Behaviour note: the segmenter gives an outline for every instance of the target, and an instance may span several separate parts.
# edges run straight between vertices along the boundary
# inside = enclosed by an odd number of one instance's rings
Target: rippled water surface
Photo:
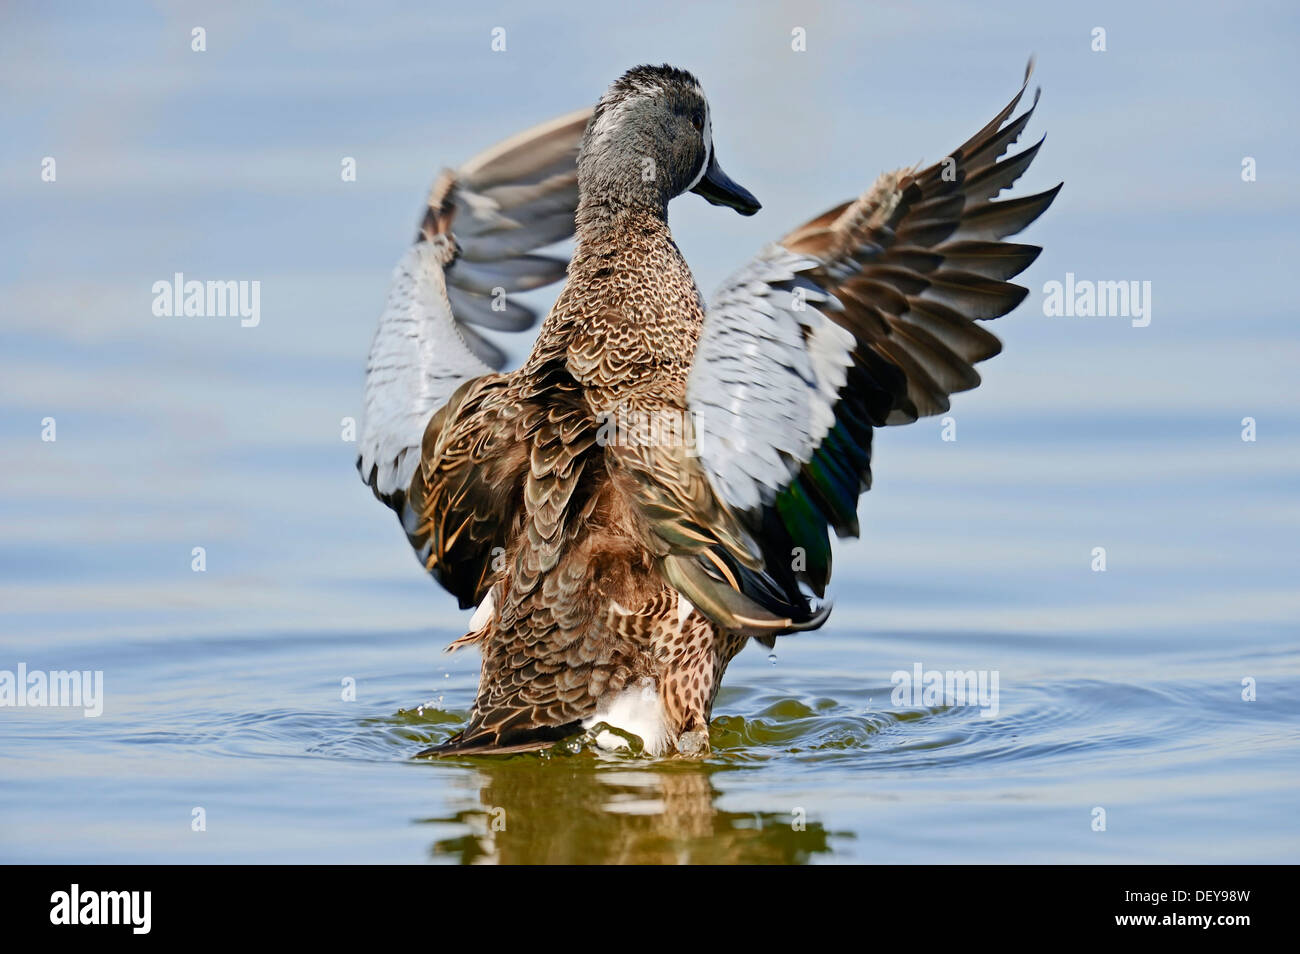
[[[1103,19],[1126,39],[1106,60],[1035,4],[996,24],[956,6],[921,22],[899,12],[810,19],[818,58],[750,68],[770,19],[784,50],[789,19],[773,4],[741,33],[718,12],[702,12],[696,29],[639,20],[622,45],[515,11],[507,58],[476,52],[484,24],[466,15],[362,25],[342,15],[213,13],[204,57],[188,52],[190,22],[159,14],[41,24],[10,13],[5,78],[23,82],[0,154],[7,227],[0,240],[0,670],[103,670],[104,713],[0,707],[0,861],[647,862],[1300,861],[1300,546],[1300,334],[1285,274],[1297,257],[1295,183],[1278,172],[1300,147],[1287,115],[1295,65],[1272,18],[1237,18],[1207,9],[1184,25],[1115,5]],[[1022,280],[1032,291],[1021,310],[993,324],[1007,346],[953,409],[957,441],[943,441],[939,418],[880,434],[861,540],[837,550],[833,615],[824,630],[745,650],[728,671],[704,761],[650,761],[583,750],[497,759],[413,760],[462,725],[477,681],[477,657],[440,651],[469,621],[415,566],[396,523],[356,480],[344,419],[357,414],[364,357],[388,278],[433,172],[519,126],[587,101],[625,66],[645,58],[677,60],[705,75],[731,172],[765,201],[752,221],[688,200],[673,212],[676,235],[707,288],[766,240],[863,186],[876,170],[942,153],[1002,103],[1032,49],[1046,93],[1032,130],[1052,130],[1025,188],[1068,182],[1055,207],[1025,238],[1047,249]],[[1041,286],[1066,274],[1154,282],[1152,323],[1044,318]],[[201,279],[261,280],[262,322],[154,318],[150,285],[179,271]],[[892,674],[914,668],[997,673],[997,712],[893,697]],[[59,158],[59,182],[43,184],[33,170],[44,154]],[[795,95],[801,104],[774,134],[771,111]],[[912,78],[886,96],[860,96],[889,76]],[[1259,181],[1240,181],[1240,156],[1260,156]],[[358,181],[339,183],[340,155],[358,158]],[[802,182],[790,172],[815,161],[826,171]],[[57,420],[57,441],[41,441],[45,418]]]
[[[105,671],[109,705],[98,720],[51,709],[5,714],[2,847],[8,860],[667,862],[1058,860],[1294,860],[1297,655],[1289,650],[1242,652],[1212,637],[1190,651],[1183,636],[1114,636],[1124,652],[1107,660],[1086,636],[913,633],[854,635],[833,630],[783,646],[775,664],[753,649],[740,656],[718,703],[710,759],[650,761],[590,752],[428,762],[409,758],[423,746],[444,739],[462,722],[475,679],[472,658],[445,662],[433,651],[440,633],[281,633],[32,648],[30,666],[80,665]],[[886,660],[915,658],[945,669],[996,661],[1000,676],[999,712],[991,718],[972,707],[894,705]],[[1261,699],[1243,703],[1236,674],[1257,674]],[[341,701],[340,672],[357,679],[357,701]],[[207,831],[190,831],[193,807],[205,810]],[[1106,832],[1091,830],[1096,807],[1106,809]]]

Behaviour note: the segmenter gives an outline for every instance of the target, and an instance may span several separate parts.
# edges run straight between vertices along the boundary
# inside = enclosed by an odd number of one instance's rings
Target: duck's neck
[[[575,216],[575,230],[576,242],[575,261],[581,259],[584,253],[592,254],[627,242],[633,236],[642,240],[661,237],[671,243],[671,234],[668,227],[666,205],[654,203],[628,202],[599,195],[593,196],[583,195],[580,200]]]
[[[658,387],[665,396],[681,396],[703,315],[691,273],[672,238],[663,209],[635,203],[603,201],[584,197],[577,212],[577,246],[569,267],[568,280],[543,327],[523,374],[534,373],[549,362],[560,362],[574,378],[597,395],[594,399],[601,407],[617,403],[624,387]]]

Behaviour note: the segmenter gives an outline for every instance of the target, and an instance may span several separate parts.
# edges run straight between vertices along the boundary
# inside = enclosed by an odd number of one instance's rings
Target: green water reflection
[[[748,863],[799,864],[831,851],[830,835],[821,823],[790,810],[745,812],[721,810],[711,776],[725,767],[688,762],[616,767],[590,758],[543,759],[522,757],[496,761],[480,760],[473,763],[471,785],[477,787],[477,804],[445,817],[420,819],[425,824],[454,825],[471,831],[435,840],[429,850],[435,860],[453,859],[462,863],[543,864],[650,864],[681,863],[727,864]]]

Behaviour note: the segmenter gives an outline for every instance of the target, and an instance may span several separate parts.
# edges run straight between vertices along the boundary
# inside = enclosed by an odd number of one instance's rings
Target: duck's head
[[[579,186],[584,197],[618,204],[637,205],[664,210],[669,200],[688,191],[704,196],[711,204],[729,206],[744,215],[752,215],[762,207],[755,197],[724,174],[713,147],[709,104],[697,79],[689,72],[666,65],[634,67],[613,83],[597,104],[584,135],[578,157]]]

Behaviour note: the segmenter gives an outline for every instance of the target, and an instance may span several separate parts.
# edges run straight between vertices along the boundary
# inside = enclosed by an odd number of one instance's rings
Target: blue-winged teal
[[[1021,302],[1027,290],[1008,281],[1035,260],[1038,247],[1002,242],[1041,215],[1058,191],[993,202],[1031,163],[1039,144],[1004,159],[1034,108],[1011,120],[1026,86],[988,125],[934,166],[885,173],[857,199],[838,205],[760,251],[705,306],[667,225],[667,203],[688,190],[747,215],[759,210],[758,200],[723,174],[714,148],[709,106],[696,78],[679,68],[642,66],[617,79],[594,108],[527,131],[437,179],[415,243],[399,264],[368,362],[359,470],[379,498],[396,511],[424,567],[467,608],[478,606],[467,637],[483,654],[480,687],[466,728],[432,753],[512,752],[544,746],[602,722],[639,736],[649,754],[707,752],[710,711],[725,667],[745,643],[819,626],[830,610],[822,601],[830,574],[830,534],[857,534],[857,497],[869,487],[872,429],[946,411],[951,394],[979,384],[973,365],[998,353],[1001,344],[976,321],[1002,316]],[[473,326],[516,332],[532,326],[536,315],[508,295],[563,278],[567,263],[533,251],[577,234],[567,280],[522,368],[501,373],[505,355]]]

